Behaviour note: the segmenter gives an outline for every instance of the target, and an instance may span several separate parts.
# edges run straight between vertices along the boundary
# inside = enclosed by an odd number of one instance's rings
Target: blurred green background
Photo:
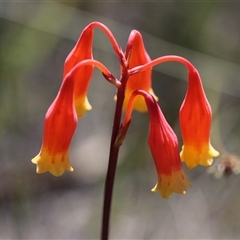
[[[211,135],[212,145],[222,153],[230,152],[240,156],[240,1],[225,1],[101,1],[0,1],[0,174],[0,239],[98,239],[100,234],[104,182],[107,167],[108,153],[114,107],[113,97],[115,93],[115,88],[106,82],[99,71],[95,71],[92,79],[88,96],[93,108],[79,123],[70,148],[71,163],[75,170],[72,174],[67,172],[58,179],[48,173],[36,175],[35,166],[30,161],[38,152],[41,146],[44,116],[49,106],[55,97],[61,84],[64,60],[75,44],[83,28],[92,21],[100,21],[110,28],[120,45],[124,50],[131,29],[136,29],[142,33],[147,51],[152,59],[167,54],[181,55],[191,61],[199,70],[207,96],[212,106],[213,114],[213,123]],[[111,224],[111,239],[240,239],[240,179],[238,175],[217,179],[206,173],[206,168],[200,166],[190,171],[184,167],[193,187],[188,189],[185,196],[173,194],[169,200],[162,199],[159,194],[150,192],[157,180],[154,164],[147,144],[148,128],[148,114],[134,113],[129,132],[121,150],[114,191]],[[153,69],[153,87],[165,116],[178,135],[180,147],[182,142],[179,127],[178,112],[185,94],[187,85],[187,69],[178,63],[166,63]],[[106,36],[97,28],[94,37],[94,58],[104,63],[115,76],[119,77],[119,66],[118,61]]]

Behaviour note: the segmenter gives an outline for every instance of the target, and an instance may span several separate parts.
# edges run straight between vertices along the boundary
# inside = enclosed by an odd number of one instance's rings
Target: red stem
[[[100,62],[96,60],[90,59],[86,59],[88,60],[84,60],[76,64],[68,73],[65,77],[66,79],[66,77],[71,75],[78,71],[81,66],[89,65],[93,65],[99,69],[104,75],[107,81],[108,81],[114,85],[118,88],[121,86],[121,82],[115,78],[107,68]]]
[[[109,232],[110,215],[113,190],[116,169],[118,157],[119,150],[120,146],[115,144],[118,134],[120,128],[122,112],[122,109],[125,96],[125,91],[126,83],[128,78],[128,74],[126,70],[125,71],[123,70],[122,76],[120,81],[121,81],[122,86],[118,88],[117,93],[117,99],[114,117],[110,147],[109,159],[107,173],[105,182],[104,197],[103,212],[102,223],[102,227],[101,240],[108,240]]]
[[[104,31],[105,35],[106,34],[110,41],[117,56],[118,56],[121,66],[125,66],[126,62],[125,56],[118,44],[114,36],[110,30],[103,24],[99,22],[93,22],[88,25],[90,26],[97,27]]]
[[[182,63],[183,64],[190,70],[192,70],[196,68],[186,59],[182,57],[174,55],[168,55],[166,56],[160,57],[153,60],[147,63],[133,68],[129,70],[128,69],[128,74],[131,75],[147,70],[149,68],[154,67],[154,66],[162,63],[167,62],[173,61]]]

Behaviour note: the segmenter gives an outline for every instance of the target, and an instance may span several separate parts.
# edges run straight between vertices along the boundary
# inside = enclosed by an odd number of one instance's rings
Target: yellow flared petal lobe
[[[134,100],[133,106],[133,110],[134,109],[138,111],[144,113],[142,112],[147,112],[148,109],[147,108],[144,98],[141,96],[136,96]],[[127,96],[126,99],[124,102],[124,104],[123,109],[125,110],[127,106]]]
[[[77,112],[77,117],[80,118],[84,116],[86,111],[90,111],[92,108],[92,107],[89,102],[87,97],[86,96],[83,96],[76,98],[74,102],[75,106],[76,114]]]
[[[210,143],[208,149],[206,149],[206,153],[205,158],[203,158],[205,157],[201,158],[199,164],[203,166],[208,166],[212,165],[213,161],[214,156],[215,157],[218,157],[219,156],[219,152],[214,149],[211,145]],[[202,155],[204,156],[204,154]]]
[[[53,175],[57,177],[61,176],[64,172],[66,170],[71,171],[72,173],[73,169],[70,164],[69,160],[68,153],[58,154],[54,156],[50,155],[47,151],[48,150],[42,150],[36,157],[32,159],[32,163],[36,164],[37,166],[36,172],[39,173],[43,173],[48,171]]]
[[[200,147],[198,146],[197,148],[193,146],[189,145],[183,146],[180,154],[181,160],[185,162],[188,168],[191,169],[198,165],[199,164],[203,166],[208,166],[212,165],[213,159],[213,157],[216,157],[220,154],[210,145],[212,144],[207,144]]]
[[[146,105],[144,97],[140,95],[138,95],[134,98],[133,109],[135,110],[143,113],[148,111],[147,105]],[[128,104],[129,98],[130,98],[133,91],[128,91],[127,89],[125,96],[123,107],[123,109],[125,112]],[[155,99],[157,102],[158,100],[158,98],[153,91],[151,87],[147,92],[152,95]],[[116,100],[117,99],[115,95],[114,100]]]
[[[175,192],[175,193],[182,194],[186,194],[186,188],[191,186],[186,175],[183,171],[182,169],[180,169],[172,171],[172,173],[168,175],[162,174],[158,176],[158,182],[155,187],[150,191],[155,192],[159,192],[162,197],[165,198],[169,198],[170,195]]]

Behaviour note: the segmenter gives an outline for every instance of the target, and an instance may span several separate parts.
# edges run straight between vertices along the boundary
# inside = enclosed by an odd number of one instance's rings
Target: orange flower
[[[92,108],[88,100],[87,96],[87,92],[92,74],[94,69],[94,65],[87,65],[81,67],[77,72],[74,77],[75,81],[74,92],[74,103],[75,107],[78,117],[84,116],[86,110],[91,110]],[[74,66],[81,61],[88,59],[93,59],[92,52],[93,26],[87,26],[83,31],[77,43],[68,56],[65,61],[63,77],[65,78],[66,74],[69,73]]]
[[[217,156],[220,154],[210,145],[210,129],[212,116],[211,109],[210,105],[206,97],[204,92],[199,74],[196,69],[190,69],[188,75],[188,87],[186,95],[180,110],[180,126],[182,134],[184,144],[180,155],[183,162],[184,160],[189,169],[193,168],[199,164],[204,166],[208,166],[212,164],[212,158]]]
[[[173,192],[181,194],[185,194],[185,191],[187,187],[191,186],[186,175],[183,170],[179,154],[178,141],[176,135],[167,122],[161,110],[153,96],[141,90],[133,92],[133,93],[129,100],[129,103],[127,107],[123,128],[127,127],[129,123],[134,99],[137,94],[144,96],[145,101],[147,106],[150,118],[150,128],[148,142],[155,164],[158,176],[158,182],[152,191],[159,191],[159,192],[163,198],[168,198]]]
[[[61,176],[65,170],[74,171],[70,164],[69,159],[68,153],[71,140],[77,125],[77,117],[76,112],[74,108],[73,101],[73,86],[74,84],[69,75],[63,82],[59,92],[56,98],[48,110],[45,117],[44,128],[43,140],[42,145],[40,152],[36,157],[32,159],[32,163],[37,164],[37,173],[43,173],[48,171],[55,176]]]
[[[151,60],[145,49],[145,48],[141,34],[137,31],[133,30],[130,35],[129,37],[127,49],[130,48],[129,50],[128,67],[130,69],[137,66],[145,64],[151,61]],[[152,69],[150,68],[142,72],[140,72],[129,77],[126,87],[125,98],[123,108],[125,110],[129,99],[132,93],[136,90],[143,90],[149,93],[154,96],[155,99],[158,100],[157,95],[156,97],[154,93],[151,86],[151,81]],[[140,96],[136,96],[135,100],[134,101],[133,109],[134,109],[141,112],[146,112],[147,108],[144,99]]]

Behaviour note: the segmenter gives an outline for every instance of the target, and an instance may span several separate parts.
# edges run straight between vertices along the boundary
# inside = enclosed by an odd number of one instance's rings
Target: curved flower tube
[[[54,101],[49,108],[46,114],[45,118],[44,127],[43,140],[40,152],[36,157],[32,159],[32,162],[37,165],[36,173],[43,173],[48,171],[55,176],[61,176],[65,170],[73,171],[69,161],[69,157],[68,153],[71,140],[77,125],[77,117],[75,109],[73,103],[73,88],[74,83],[71,75],[67,75],[65,79],[62,84],[57,96]]]
[[[199,164],[205,166],[211,165],[213,161],[212,157],[216,157],[220,154],[210,145],[210,129],[212,116],[211,109],[210,105],[205,95],[202,85],[200,77],[198,71],[194,68],[190,68],[188,74],[188,87],[186,95],[181,107],[179,116],[180,120],[180,126],[184,144],[182,150],[180,154],[181,158],[186,164],[190,169],[193,168]]]
[[[75,81],[79,81],[79,79],[74,78],[84,66],[92,65],[98,68],[106,77],[111,83],[118,87],[120,86],[120,82],[116,79],[112,75],[106,67],[101,63],[95,60],[88,59],[80,62],[76,64],[66,76],[62,83],[61,87],[56,98],[49,108],[45,117],[44,131],[43,138],[42,146],[40,152],[32,161],[33,163],[37,164],[37,173],[43,173],[47,171],[51,173],[55,176],[59,176],[63,174],[65,170],[74,171],[69,162],[68,151],[72,137],[76,127],[77,123],[77,116],[73,100],[73,94],[75,85]]]
[[[84,116],[85,112],[92,109],[92,107],[89,102],[87,97],[87,93],[91,77],[93,73],[94,67],[93,65],[85,65],[80,68],[78,72],[74,75],[74,79],[76,79],[74,89],[74,103],[77,114],[79,118]],[[84,60],[89,59],[93,59],[92,52],[93,27],[94,26],[90,25],[85,28],[79,38],[75,46],[69,54],[65,61],[64,67],[63,78],[65,78],[66,74],[70,72],[73,67],[78,63]]]
[[[126,52],[126,56],[128,63],[128,68],[130,69],[140,65],[142,65],[151,61],[151,60],[145,49],[145,48],[141,34],[137,31],[133,30],[130,34],[128,41]],[[151,81],[152,69],[150,68],[142,72],[140,72],[130,76],[127,81],[125,96],[124,104],[122,109],[126,110],[127,104],[132,93],[136,90],[143,90],[154,96],[155,99],[158,100],[157,96],[154,93],[151,86]],[[133,109],[134,109],[141,112],[146,112],[147,108],[146,104],[144,100],[141,96],[136,96],[134,102]]]
[[[134,98],[138,95],[144,99],[146,103],[148,109],[150,120],[150,128],[148,142],[155,164],[157,172],[158,177],[158,181],[156,185],[151,191],[158,191],[163,198],[168,198],[173,192],[181,194],[186,194],[186,188],[191,186],[186,175],[183,170],[179,154],[178,142],[177,137],[174,132],[170,126],[167,122],[159,106],[153,96],[142,90],[138,90],[133,92],[129,100],[127,108],[124,122],[123,127],[128,127],[128,124],[131,119],[131,113],[132,111]]]

